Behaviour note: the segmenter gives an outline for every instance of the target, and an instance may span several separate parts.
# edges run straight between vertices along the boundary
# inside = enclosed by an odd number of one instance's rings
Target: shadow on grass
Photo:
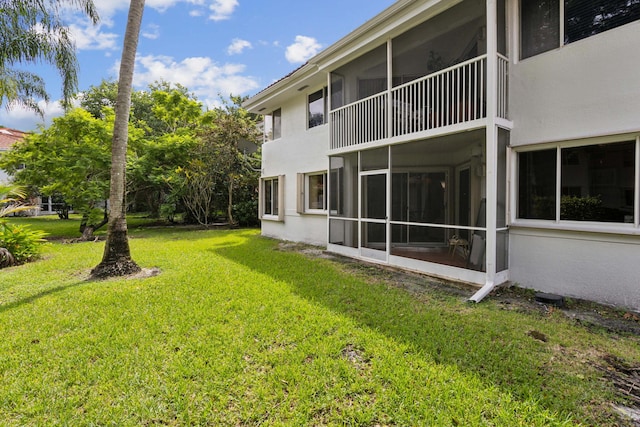
[[[29,304],[38,300],[45,297],[56,294],[75,287],[86,284],[90,281],[88,280],[84,280],[77,282],[59,286],[52,288],[48,288],[37,293],[5,304],[0,304],[0,313],[25,305]]]
[[[575,413],[582,397],[569,391],[570,386],[563,384],[562,373],[550,372],[547,364],[551,355],[544,345],[527,336],[527,331],[536,320],[514,313],[488,309],[467,303],[463,299],[428,291],[419,300],[407,292],[359,275],[345,274],[335,261],[308,258],[300,254],[277,250],[277,242],[249,235],[242,244],[234,243],[209,249],[215,253],[274,279],[288,283],[295,294],[355,320],[359,324],[379,332],[399,342],[406,343],[417,352],[437,363],[455,366],[461,371],[476,375],[488,384],[496,385],[519,399],[535,401],[551,411],[563,413]]]

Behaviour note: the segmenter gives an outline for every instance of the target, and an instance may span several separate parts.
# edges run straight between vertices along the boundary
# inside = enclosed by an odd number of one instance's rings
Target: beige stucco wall
[[[519,286],[571,297],[586,299],[629,308],[640,311],[640,268],[638,264],[640,257],[640,237],[636,236],[565,231],[557,231],[512,227],[510,233],[510,279]]]
[[[510,66],[509,75],[510,92],[509,114],[514,123],[514,128],[511,134],[511,145],[515,146],[550,141],[558,141],[640,130],[640,20],[618,28],[569,44],[558,49],[526,59]]]
[[[279,222],[267,220],[262,220],[262,234],[270,237],[319,245],[327,245],[327,216],[315,214],[298,214],[297,209],[297,174],[325,171],[328,169],[328,125],[321,125],[307,130],[307,95],[321,89],[318,87],[302,92],[291,101],[281,106],[282,112],[282,138],[263,144],[263,164],[262,177],[284,175],[285,196],[284,205],[285,210],[284,222]]]
[[[515,125],[511,133],[511,146],[516,148],[549,142],[570,143],[575,140],[600,141],[597,137],[621,134],[640,135],[640,22],[635,22],[524,60],[510,66],[510,117]],[[521,286],[547,292],[597,301],[640,310],[640,237],[631,224],[593,224],[590,231],[561,230],[562,224],[548,225],[559,229],[530,228],[519,226],[517,220],[510,230],[510,279]],[[515,201],[511,200],[512,208],[515,212]],[[546,227],[543,221],[537,226]]]

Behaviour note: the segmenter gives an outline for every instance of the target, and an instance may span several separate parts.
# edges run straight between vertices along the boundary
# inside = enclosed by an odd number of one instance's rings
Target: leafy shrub
[[[261,223],[258,218],[258,200],[246,200],[233,205],[232,210],[234,218],[240,226],[249,227],[257,226]]]
[[[561,201],[561,219],[583,221],[597,221],[602,219],[603,208],[603,204],[599,196],[578,197],[576,196],[562,196]]]
[[[15,264],[21,264],[30,261],[37,257],[40,253],[41,245],[44,241],[45,232],[38,230],[32,230],[25,226],[8,224],[4,222],[0,222],[0,248],[5,248],[13,257]]]

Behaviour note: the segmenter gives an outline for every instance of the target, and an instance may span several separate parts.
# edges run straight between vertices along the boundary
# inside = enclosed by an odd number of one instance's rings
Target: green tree
[[[152,86],[151,96],[153,100],[153,112],[155,116],[162,124],[161,133],[172,133],[176,132],[180,129],[195,129],[201,122],[203,114],[203,108],[201,103],[181,85],[172,86],[162,82],[160,85]]]
[[[0,160],[0,167],[13,175],[16,183],[36,189],[39,193],[47,195],[58,194],[76,211],[83,215],[82,230],[84,239],[91,238],[94,231],[106,223],[106,207],[104,203],[108,196],[109,180],[111,134],[113,130],[114,116],[112,110],[105,109],[105,119],[97,119],[85,110],[77,108],[54,120],[50,127],[28,136],[22,141],[16,143],[12,149],[4,154]],[[135,137],[141,132],[131,129]]]
[[[154,105],[152,94],[154,85],[147,90],[142,90],[132,91],[131,98],[131,104],[130,123],[141,129],[145,129],[148,135],[160,135],[165,125],[155,116],[153,111]],[[96,86],[92,86],[80,96],[80,106],[90,112],[94,117],[98,118],[102,117],[104,107],[109,107],[115,110],[118,87],[118,82],[114,80],[102,80],[100,84]]]
[[[92,0],[1,0],[0,5],[0,102],[9,107],[17,103],[42,114],[36,98],[48,99],[44,80],[36,74],[15,67],[27,64],[47,63],[53,65],[58,71],[62,79],[62,92],[64,104],[69,105],[70,100],[77,90],[77,74],[78,66],[75,54],[75,46],[70,36],[68,27],[64,25],[61,19],[61,11],[63,7],[72,7],[86,14],[95,25],[98,21],[98,15]]]
[[[234,196],[239,188],[245,189],[253,181],[256,189],[258,176],[252,164],[247,150],[252,153],[258,148],[260,137],[255,117],[240,107],[242,98],[232,96],[230,102],[223,100],[222,106],[205,113],[206,118],[198,133],[198,140],[190,160],[180,171],[180,176],[175,180],[181,183],[184,203],[199,223],[208,225],[213,213],[219,211],[224,212],[230,225],[237,225],[233,207],[237,201]],[[242,191],[243,195],[254,195],[255,192]]]
[[[132,82],[139,35],[144,8],[145,0],[131,0],[125,33],[118,85],[118,93],[116,101],[115,119],[112,143],[112,151],[110,193],[111,212],[109,218],[106,243],[102,261],[92,270],[91,275],[97,278],[127,275],[139,271],[140,267],[131,258],[130,249],[128,241],[126,217],[126,169],[128,134],[129,118],[131,104]]]
[[[196,143],[195,137],[192,132],[179,131],[175,133],[165,134],[158,137],[141,140],[136,146],[135,152],[129,157],[127,169],[129,201],[144,206],[151,216],[158,217],[163,216],[172,221],[177,213],[179,213],[180,197],[175,191],[175,183],[172,179],[177,168],[186,164],[193,155],[193,150]]]
[[[146,121],[153,121],[153,127],[147,127],[148,139],[135,149],[137,155],[128,161],[128,170],[130,181],[128,188],[132,200],[140,200],[144,195],[146,206],[152,215],[158,215],[161,207],[168,218],[174,215],[176,202],[181,198],[172,190],[177,187],[171,185],[170,178],[178,167],[184,166],[193,155],[191,151],[195,148],[196,132],[209,117],[203,114],[202,105],[184,86],[162,82],[150,85],[149,94],[153,104],[151,114]]]

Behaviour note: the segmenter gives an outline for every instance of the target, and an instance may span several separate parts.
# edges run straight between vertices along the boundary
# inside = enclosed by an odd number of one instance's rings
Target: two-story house
[[[478,302],[497,285],[509,281],[528,288],[640,309],[640,5],[640,0],[400,0],[313,58],[297,70],[250,98],[245,105],[250,111],[264,115],[268,140],[263,146],[260,209],[263,235],[326,246],[332,252],[479,285],[471,299]]]

